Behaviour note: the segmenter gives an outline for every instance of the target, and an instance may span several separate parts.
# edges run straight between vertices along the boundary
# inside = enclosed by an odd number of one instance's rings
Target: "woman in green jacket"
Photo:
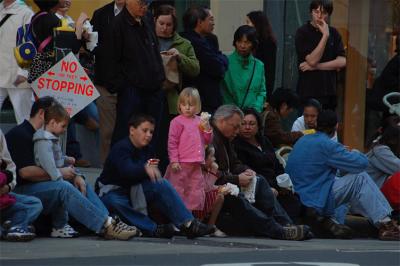
[[[234,34],[233,44],[236,50],[228,57],[229,63],[228,70],[225,74],[223,82],[223,92],[224,104],[234,104],[241,108],[254,108],[259,112],[263,111],[263,107],[266,100],[266,90],[264,70],[264,64],[252,55],[253,50],[256,48],[258,43],[256,30],[254,28],[247,25],[243,25],[238,28]]]
[[[196,57],[193,47],[190,42],[179,35],[176,31],[177,25],[177,21],[175,8],[169,5],[161,5],[156,10],[154,15],[155,23],[155,29],[159,42],[160,52],[164,55],[176,57],[178,65],[179,76],[179,80],[178,84],[164,84],[164,88],[166,92],[168,104],[169,114],[174,115],[178,114],[177,110],[177,100],[179,91],[182,90],[182,76],[195,77],[199,74],[200,70],[199,62]]]

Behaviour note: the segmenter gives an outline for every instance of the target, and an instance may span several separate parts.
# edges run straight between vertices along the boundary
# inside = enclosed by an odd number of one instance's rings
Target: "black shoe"
[[[334,220],[330,218],[326,218],[323,223],[322,226],[324,229],[329,231],[335,238],[340,239],[352,239],[353,237],[353,232],[351,228],[343,224],[340,224]]]
[[[175,234],[175,228],[173,224],[169,223],[170,224],[163,224],[157,225],[156,231],[154,233],[154,237],[163,238],[172,238]]]
[[[193,219],[189,227],[183,226],[179,229],[187,236],[188,239],[192,239],[198,237],[204,236],[213,233],[215,230],[215,226],[213,225],[209,225],[201,223],[199,220],[195,219]]]
[[[283,234],[284,232],[283,239],[286,240],[297,240],[295,241],[305,240],[309,239],[313,237],[313,235],[310,230],[310,228],[306,225],[294,225],[290,226],[287,226],[283,227]]]

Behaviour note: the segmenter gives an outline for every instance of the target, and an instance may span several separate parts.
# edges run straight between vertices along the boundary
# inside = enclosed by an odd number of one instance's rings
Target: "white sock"
[[[190,226],[192,222],[193,221],[189,221],[184,224],[184,225],[186,228],[190,227]]]
[[[380,220],[379,219],[379,224],[385,224],[391,221],[391,218],[387,216],[386,217]]]
[[[113,217],[108,216],[108,217],[105,222],[104,225],[105,229],[106,228],[110,225],[111,225],[113,219],[111,218]]]

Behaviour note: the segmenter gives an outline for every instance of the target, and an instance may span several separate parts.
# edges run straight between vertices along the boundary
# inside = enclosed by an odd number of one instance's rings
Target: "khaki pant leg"
[[[116,116],[116,112],[117,94],[111,94],[105,87],[97,85],[96,87],[100,94],[100,96],[97,100],[97,105],[99,116],[99,122],[100,144],[100,160],[103,165],[109,153],[110,148],[111,140],[113,132],[115,125]]]

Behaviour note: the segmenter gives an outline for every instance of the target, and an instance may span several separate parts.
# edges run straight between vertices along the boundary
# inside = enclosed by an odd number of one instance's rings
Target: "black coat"
[[[95,79],[94,81],[96,85],[100,85],[105,86],[108,67],[110,63],[106,57],[107,51],[104,46],[105,39],[107,38],[107,35],[111,28],[111,24],[115,17],[114,12],[114,6],[115,2],[114,1],[94,11],[91,23],[93,26],[93,31],[98,32],[98,42],[97,46],[93,52],[96,58],[95,63]]]
[[[237,137],[233,142],[234,148],[238,157],[240,161],[247,165],[252,169],[259,175],[261,175],[266,178],[271,187],[278,188],[276,180],[276,176],[284,173],[284,169],[276,157],[273,147],[269,140],[264,138],[260,141],[262,151],[255,146],[249,143],[240,137]]]
[[[140,23],[135,20],[125,8],[115,18],[111,26],[111,30],[104,41],[108,62],[110,62],[107,66],[107,82],[106,86],[108,90],[117,92],[122,89],[127,88],[134,88],[144,93],[152,93],[161,89],[161,84],[165,78],[164,70],[161,57],[158,46],[158,40],[155,33],[153,25],[147,17],[143,17]]]

